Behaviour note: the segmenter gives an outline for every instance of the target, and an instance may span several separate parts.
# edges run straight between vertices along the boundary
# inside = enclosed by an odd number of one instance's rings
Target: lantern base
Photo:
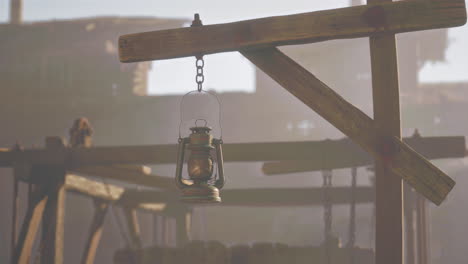
[[[220,203],[221,201],[218,188],[204,183],[200,184],[194,184],[188,187],[182,188],[182,196],[181,201],[188,203]]]

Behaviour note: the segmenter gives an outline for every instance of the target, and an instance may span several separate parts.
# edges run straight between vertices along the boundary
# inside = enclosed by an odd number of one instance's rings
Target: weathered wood
[[[53,150],[41,149],[29,149],[22,151],[9,151],[0,152],[0,167],[11,167],[16,160],[34,164],[62,164],[66,161],[70,171],[85,170],[87,166],[106,165],[120,168],[121,164],[164,164],[175,163],[177,155],[177,145],[165,145],[128,146],[108,147],[70,148]],[[224,162],[244,162],[290,160],[302,160],[306,157],[312,160],[323,160],[324,150],[330,150],[332,156],[338,151],[346,151],[342,147],[359,149],[349,140],[343,139],[341,140],[307,141],[254,143],[235,143],[223,145]],[[438,148],[441,152],[439,158],[452,157],[461,157],[466,156],[463,137],[429,137],[422,139],[421,143],[411,139],[415,147],[430,159],[431,148]],[[454,149],[444,147],[444,143],[454,147]],[[431,145],[427,145],[425,140],[429,140]],[[130,177],[126,177],[126,181],[130,181]],[[323,162],[327,162],[331,159],[327,159]]]
[[[146,166],[136,165],[115,165],[111,166],[104,166],[82,167],[70,170],[73,172],[86,175],[93,176],[103,177],[135,184],[143,185],[148,187],[161,188],[167,190],[176,190],[174,179],[170,177],[165,177],[157,175],[151,174],[151,168]]]
[[[64,263],[63,255],[64,245],[65,196],[66,192],[62,181],[58,181],[47,186],[48,192],[48,199],[43,218],[42,227],[42,236],[40,248],[40,255],[41,263],[61,264]]]
[[[312,156],[307,156],[307,160],[298,160],[282,161],[265,163],[262,167],[262,171],[267,175],[273,175],[298,172],[317,171],[327,169],[335,169],[364,166],[370,165],[375,161],[370,155],[357,145],[347,138],[339,141],[330,141],[322,146],[317,146]],[[427,159],[460,158],[465,157],[465,138],[462,136],[458,137],[411,137],[402,139],[404,142]]]
[[[86,178],[71,174],[67,174],[65,184],[67,190],[79,194],[86,195],[86,196],[111,202],[115,202],[116,205],[120,205],[124,204],[128,206],[128,204],[123,197],[126,191],[124,188],[116,186],[111,184],[107,184],[94,181]],[[158,202],[148,202],[137,204],[132,204],[137,208],[146,210],[154,212],[162,212],[166,207],[167,199],[162,201],[162,197]],[[161,192],[153,192],[155,201],[159,196],[156,194]],[[128,193],[124,196],[128,197]]]
[[[133,208],[123,207],[123,212],[126,220],[127,226],[128,231],[130,235],[130,239],[132,244],[131,246],[135,249],[141,249],[142,247],[141,234],[140,227],[138,219],[137,211]]]
[[[281,188],[259,189],[227,189],[221,191],[222,203],[218,206],[310,206],[323,204],[323,188],[313,188]],[[347,204],[351,195],[351,189],[347,187],[333,187],[329,189],[330,202],[334,204]],[[356,193],[356,203],[369,203],[374,201],[374,190],[370,187],[357,187],[355,191]]]
[[[369,40],[370,46],[373,98],[374,125],[381,137],[392,137],[401,138],[401,131],[399,89],[398,67],[397,58],[396,39],[394,34],[386,34],[378,36],[371,36]],[[392,171],[389,163],[381,159],[376,159],[375,164],[376,186],[376,199],[375,203],[376,217],[375,248],[376,254],[375,259],[376,263],[383,264],[403,264],[403,206],[402,179],[396,176],[394,171]],[[391,3],[393,0],[368,0],[368,4],[387,3]]]
[[[95,210],[94,214],[89,231],[89,235],[85,244],[85,249],[81,261],[82,264],[93,264],[97,250],[102,234],[105,216],[106,216],[109,207],[108,203],[103,202],[98,200],[94,200],[94,206]]]
[[[456,183],[452,179],[396,137],[387,137],[380,135],[372,119],[357,108],[345,100],[334,91],[301,66],[275,48],[269,48],[258,51],[242,51],[243,55],[253,63],[299,99],[374,156],[387,163],[392,172],[404,179],[420,193],[439,206]]]
[[[39,187],[31,194],[31,202],[28,207],[26,214],[24,218],[22,226],[15,249],[15,253],[13,257],[13,263],[18,264],[25,264],[29,263],[30,258],[32,251],[33,244],[42,218],[47,203],[48,197],[43,187]]]
[[[315,42],[334,39],[355,38],[368,36],[383,33],[396,33],[463,25],[466,21],[465,0],[415,0],[383,4],[371,6],[359,6],[278,17],[271,17],[225,24],[212,25],[124,35],[119,38],[119,53],[121,62],[132,62],[165,59],[238,50],[243,49],[262,48],[268,46],[274,46]]]

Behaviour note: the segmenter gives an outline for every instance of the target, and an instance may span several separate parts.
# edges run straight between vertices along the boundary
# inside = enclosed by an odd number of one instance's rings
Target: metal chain
[[[354,264],[355,262],[355,252],[354,250],[356,238],[356,197],[357,175],[357,168],[353,167],[351,170],[352,177],[351,182],[351,196],[350,213],[349,234],[349,238],[347,247],[351,249],[351,255],[350,264]]]
[[[324,242],[326,259],[326,263],[331,263],[331,252],[330,247],[332,240],[333,235],[332,234],[332,205],[331,201],[330,190],[332,186],[332,170],[322,170],[323,182],[323,188],[324,194],[323,198],[324,210],[324,225],[325,223],[324,232]]]
[[[201,92],[203,90],[204,74],[203,70],[204,66],[204,60],[202,56],[197,56],[196,59],[196,77],[195,79],[197,84],[197,88],[198,92]]]

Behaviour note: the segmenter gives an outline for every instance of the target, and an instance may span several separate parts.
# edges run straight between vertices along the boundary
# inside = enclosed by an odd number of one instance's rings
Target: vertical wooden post
[[[92,222],[90,227],[89,234],[87,241],[85,245],[85,250],[82,257],[81,264],[93,264],[98,246],[102,235],[104,220],[108,210],[109,206],[107,203],[101,201],[95,200],[94,203],[95,210]]]
[[[45,187],[47,191],[48,199],[43,219],[42,238],[40,252],[41,263],[62,264],[63,262],[64,230],[65,206],[65,200],[66,190],[64,185],[65,175],[65,166],[55,165],[36,168],[37,178]],[[48,137],[46,140],[46,148],[53,149],[64,148],[66,143],[59,137]]]
[[[428,264],[428,236],[427,238],[428,231],[427,220],[426,203],[425,198],[418,194],[417,199],[417,237],[417,249],[418,253],[417,256],[418,260],[418,264]]]
[[[43,222],[41,247],[40,251],[41,257],[41,263],[59,264],[63,264],[64,225],[65,209],[65,195],[66,191],[62,181],[58,179],[58,181],[49,186],[47,204],[44,215]]]
[[[10,252],[11,252],[10,256],[12,264],[16,264],[13,262],[13,258],[17,241],[18,217],[19,205],[18,189],[19,185],[19,181],[16,174],[13,177],[13,188],[12,215],[11,231]]]
[[[405,258],[406,264],[416,264],[415,259],[415,241],[414,237],[415,233],[414,224],[414,210],[416,201],[415,200],[415,195],[411,188],[408,184],[404,184],[404,188],[405,222],[405,228],[406,240],[405,253],[406,257]]]
[[[394,33],[370,37],[370,44],[372,75],[374,122],[379,133],[385,137],[381,139],[381,150],[389,155],[391,160],[392,150],[387,147],[385,141],[387,137],[396,136],[401,138],[399,95],[398,68],[397,63],[396,42]],[[381,264],[403,264],[403,205],[402,182],[401,178],[393,174],[385,162],[376,160],[376,238],[375,242],[376,254],[376,263]],[[379,14],[379,8],[371,9],[375,13],[369,14],[369,23],[373,23],[377,26],[382,26],[381,22],[385,23],[385,14]],[[368,0],[368,4],[383,2],[391,2],[391,0]]]
[[[176,246],[179,247],[183,247],[187,242],[188,244],[191,225],[191,213],[185,210],[182,211],[177,213],[176,218]]]

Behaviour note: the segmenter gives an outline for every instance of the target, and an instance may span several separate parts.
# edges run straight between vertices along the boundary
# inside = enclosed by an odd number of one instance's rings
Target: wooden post
[[[374,123],[380,135],[386,137],[396,136],[401,139],[398,71],[397,60],[396,42],[394,34],[384,34],[386,35],[370,36],[370,45],[372,76]],[[403,264],[403,208],[402,179],[393,173],[385,160],[376,160],[375,168],[376,176],[376,237],[375,241],[376,257],[376,263],[381,264]],[[375,8],[369,15],[369,21],[377,25],[385,22],[385,17],[378,13],[379,9]],[[392,2],[392,0],[368,0],[368,4],[387,2]],[[393,150],[387,149],[389,155]],[[384,150],[387,146],[383,146]]]
[[[31,196],[31,202],[28,207],[22,226],[15,249],[15,252],[13,258],[12,263],[17,264],[25,264],[29,263],[30,258],[34,242],[44,211],[48,198],[45,191],[43,187],[39,187],[34,190]]]
[[[43,219],[42,238],[40,252],[41,263],[59,264],[63,263],[64,226],[65,210],[65,201],[66,189],[64,184],[65,178],[65,169],[64,165],[55,165],[36,168],[34,173],[37,173],[36,178],[46,187],[48,199]],[[46,149],[60,149],[65,147],[63,140],[59,137],[48,137],[46,140]]]
[[[98,246],[101,238],[103,229],[104,221],[106,215],[109,207],[108,203],[98,200],[94,200],[94,204],[95,210],[93,219],[90,228],[89,235],[87,241],[85,245],[85,250],[82,257],[81,264],[93,264]]]
[[[417,198],[417,211],[416,209],[417,215],[417,254],[418,264],[428,264],[428,236],[427,238],[428,230],[427,221],[426,202],[423,196],[418,195]]]
[[[415,239],[414,216],[414,212],[416,200],[415,199],[415,194],[412,190],[410,186],[405,183],[403,187],[404,193],[404,202],[405,208],[404,206],[405,214],[405,239],[406,237],[405,244],[405,264],[416,264],[415,257]]]
[[[63,181],[58,181],[48,188],[48,200],[43,219],[42,238],[40,251],[41,263],[60,264],[64,263],[63,260],[64,226],[65,200],[65,195],[66,191],[63,184]]]
[[[128,230],[130,234],[132,245],[135,249],[139,249],[143,246],[142,245],[140,234],[140,228],[138,220],[137,211],[133,208],[123,207],[123,211],[126,219]]]
[[[186,245],[188,243],[189,239],[190,230],[191,224],[191,213],[185,210],[180,212],[179,212],[176,217],[176,246],[178,247],[182,247]]]

